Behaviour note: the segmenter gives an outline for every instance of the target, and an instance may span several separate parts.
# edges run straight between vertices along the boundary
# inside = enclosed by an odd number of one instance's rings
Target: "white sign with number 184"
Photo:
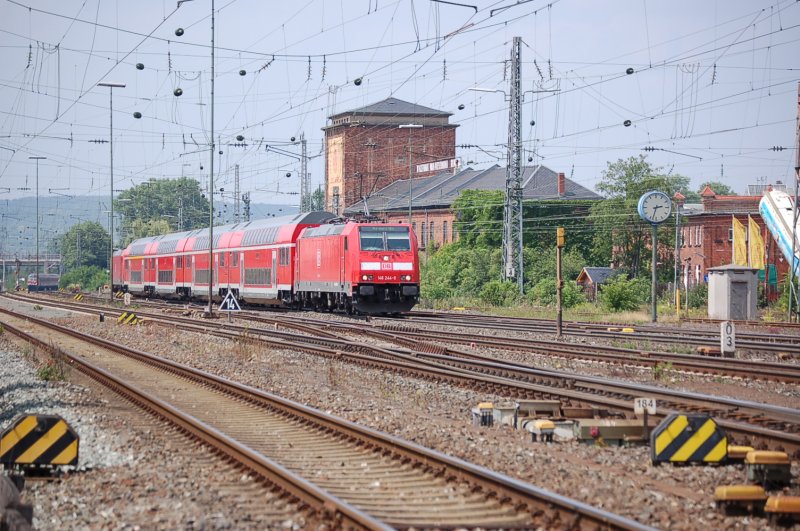
[[[642,415],[646,410],[649,415],[656,415],[656,399],[652,398],[644,397],[634,398],[634,413],[637,415]]]

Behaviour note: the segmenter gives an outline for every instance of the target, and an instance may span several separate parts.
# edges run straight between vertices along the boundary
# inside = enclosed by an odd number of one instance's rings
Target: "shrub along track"
[[[143,314],[151,322],[184,330],[210,334],[235,340],[256,341],[278,349],[288,348],[320,356],[348,361],[356,364],[463,387],[480,392],[525,399],[556,399],[568,406],[585,406],[603,408],[628,416],[633,415],[633,399],[642,396],[655,397],[659,402],[659,419],[673,412],[691,412],[704,413],[714,417],[734,441],[760,448],[781,449],[800,456],[800,410],[710,395],[685,392],[650,386],[502,362],[474,355],[448,354],[371,345],[345,337],[331,330],[327,321],[324,326],[295,322],[294,317],[279,321],[275,320],[272,329],[257,328],[209,320],[199,321],[168,314]],[[83,305],[73,310],[93,312],[114,311]],[[69,308],[75,305],[56,301],[52,306]],[[301,333],[278,330],[279,327],[293,328]]]
[[[21,316],[2,309],[4,329],[44,349],[156,415],[177,424],[181,429],[265,479],[270,488],[281,488],[324,521],[346,528],[384,529],[389,527],[446,528],[465,526],[516,528],[530,527],[582,529],[647,529],[635,522],[406,441],[205,372],[29,316]]]

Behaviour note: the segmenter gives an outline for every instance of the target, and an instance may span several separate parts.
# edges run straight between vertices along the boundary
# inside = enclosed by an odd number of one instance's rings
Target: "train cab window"
[[[359,227],[360,245],[362,251],[382,251],[386,250],[397,251],[406,251],[410,250],[410,240],[408,227],[392,226],[385,226],[381,227]]]

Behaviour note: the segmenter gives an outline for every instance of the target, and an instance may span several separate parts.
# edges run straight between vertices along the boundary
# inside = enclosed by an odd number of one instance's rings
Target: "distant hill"
[[[97,222],[108,229],[108,198],[99,196],[68,198],[48,196],[39,198],[40,228],[40,251],[44,251],[50,241],[63,235],[72,226],[87,220]],[[4,200],[0,199],[0,254],[33,251],[36,244],[36,199],[29,197],[16,199]],[[300,210],[297,206],[256,203],[251,203],[251,219],[256,219],[293,214]],[[234,204],[215,202],[215,209],[224,222],[233,222]],[[115,229],[120,220],[116,215]]]

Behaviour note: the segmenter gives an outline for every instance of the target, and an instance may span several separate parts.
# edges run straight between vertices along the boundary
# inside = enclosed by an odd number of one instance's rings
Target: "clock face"
[[[639,214],[644,220],[654,224],[658,224],[667,220],[671,213],[671,201],[669,197],[662,192],[655,191],[646,193],[642,196],[639,202]]]

